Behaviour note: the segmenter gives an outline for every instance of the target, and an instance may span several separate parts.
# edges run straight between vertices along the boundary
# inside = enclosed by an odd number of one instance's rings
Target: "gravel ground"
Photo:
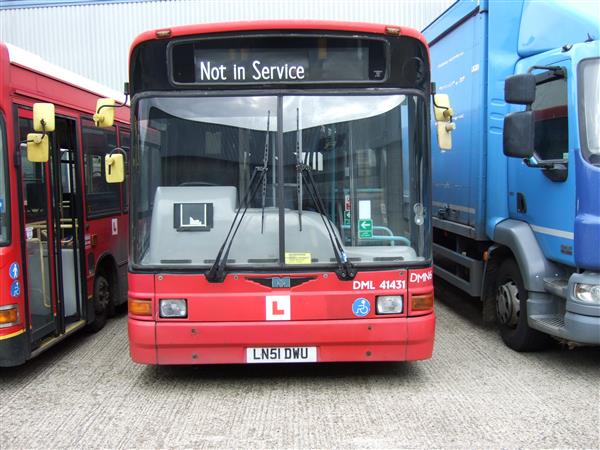
[[[425,362],[386,364],[276,365],[207,367],[149,367],[133,364],[129,359],[125,315],[113,320],[98,335],[76,335],[20,368],[0,369],[0,448],[154,448],[158,447],[285,448],[496,447],[557,447],[600,448],[600,348],[563,349],[558,345],[547,352],[521,355],[506,348],[494,331],[481,326],[476,303],[450,300],[437,303],[438,325],[434,358]]]

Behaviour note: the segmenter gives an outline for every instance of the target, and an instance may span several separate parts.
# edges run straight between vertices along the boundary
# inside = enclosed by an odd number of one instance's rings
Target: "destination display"
[[[194,42],[175,43],[171,48],[172,80],[175,84],[213,85],[220,84],[322,83],[337,82],[380,82],[386,80],[387,56],[387,43],[380,39],[357,38],[289,36],[262,36],[249,38],[202,39]]]

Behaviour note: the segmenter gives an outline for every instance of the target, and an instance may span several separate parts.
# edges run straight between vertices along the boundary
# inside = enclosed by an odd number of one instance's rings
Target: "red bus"
[[[107,184],[104,179],[104,155],[116,146],[129,147],[130,136],[128,107],[118,109],[118,121],[111,128],[97,129],[92,120],[98,96],[114,96],[118,94],[89,80],[50,64],[38,57],[15,47],[0,42],[0,192],[0,366],[18,365],[35,356],[70,334],[86,326],[93,331],[100,330],[115,306],[126,301],[127,243],[128,236],[126,186]],[[27,148],[28,134],[34,131],[34,105],[54,104],[54,130],[46,135],[49,149],[46,163],[28,160]]]
[[[199,25],[147,31],[134,41],[130,55],[130,83],[133,131],[128,330],[132,360],[146,364],[186,364],[421,360],[432,356],[435,324],[432,275],[430,147],[428,128],[431,89],[428,47],[420,33],[404,27],[354,23],[286,21]]]

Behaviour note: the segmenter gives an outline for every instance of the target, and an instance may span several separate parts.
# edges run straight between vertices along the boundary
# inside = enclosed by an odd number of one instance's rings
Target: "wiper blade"
[[[302,206],[303,199],[302,174],[300,170],[297,170],[297,176],[296,185],[297,193],[298,211],[299,231],[302,231]],[[296,147],[296,163],[298,167],[302,165],[301,145],[300,142],[301,137],[300,133],[299,116],[299,108],[297,108],[297,114]]]
[[[263,161],[263,166],[255,167],[249,183],[247,192],[237,210],[229,230],[213,264],[205,276],[209,282],[222,282],[225,277],[225,269],[229,253],[234,239],[250,204],[254,198],[262,181],[263,192],[262,205],[262,215],[261,234],[264,226],[264,214],[266,191],[266,175],[268,171],[269,137],[270,111],[268,111],[267,118],[266,140]],[[239,216],[243,207],[243,213]]]
[[[213,264],[205,276],[209,282],[222,282],[224,279],[226,262],[234,239],[250,204],[258,191],[260,185],[260,181],[265,177],[268,169],[259,166],[255,168],[252,175],[249,183],[248,190],[243,200],[240,204],[237,210],[230,228]],[[241,216],[239,215],[243,208]]]
[[[265,145],[263,157],[263,168],[265,171],[268,165],[269,149],[270,137],[269,139],[270,117],[270,111],[268,111],[267,120],[267,127]],[[264,232],[264,217],[266,198],[267,181],[267,177],[265,175],[262,179],[262,200],[261,223],[261,234],[265,233]]]
[[[324,206],[313,177],[311,168],[307,165],[303,164],[299,164],[297,168],[306,182],[306,187],[323,221],[329,238],[333,248],[338,267],[336,274],[340,280],[352,280],[356,275],[357,271],[349,260],[335,232],[334,226],[326,215]]]

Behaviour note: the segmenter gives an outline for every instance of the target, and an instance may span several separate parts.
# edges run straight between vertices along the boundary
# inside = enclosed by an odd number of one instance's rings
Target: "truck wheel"
[[[517,263],[511,259],[507,259],[501,265],[499,269],[496,284],[496,315],[499,325],[501,337],[507,346],[514,350],[521,352],[540,350],[546,347],[551,340],[549,336],[529,327],[527,320],[527,295]]]
[[[111,286],[107,278],[102,274],[97,274],[94,283],[93,305],[95,312],[95,316],[93,321],[87,325],[87,329],[91,332],[95,333],[96,332],[103,328],[106,323],[109,310],[112,302],[111,297]]]

